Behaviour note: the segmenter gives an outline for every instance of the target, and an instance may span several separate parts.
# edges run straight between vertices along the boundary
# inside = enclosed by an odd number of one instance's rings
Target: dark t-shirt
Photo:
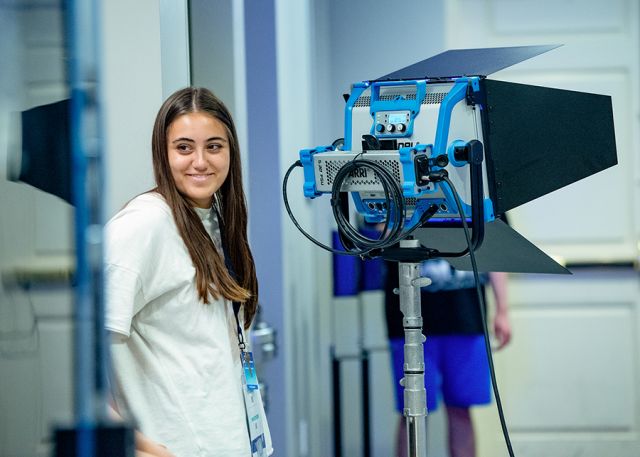
[[[478,299],[475,287],[467,287],[467,288],[429,292],[422,288],[421,293],[421,305],[423,321],[423,331],[424,335],[447,334],[483,334],[483,328]],[[393,289],[399,286],[398,270],[397,263],[386,261],[387,271],[385,282],[385,311],[388,335],[389,339],[404,337],[404,332],[402,324],[403,315],[400,309],[399,296],[394,294]],[[484,286],[481,291],[484,295]]]

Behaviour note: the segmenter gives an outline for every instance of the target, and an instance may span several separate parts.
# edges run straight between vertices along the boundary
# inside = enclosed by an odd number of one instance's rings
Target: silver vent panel
[[[447,92],[433,92],[426,94],[421,103],[422,105],[433,104],[440,104],[447,94]],[[416,100],[416,94],[402,94],[398,93],[396,94],[387,94],[379,96],[381,101],[392,101],[402,97],[407,100]],[[368,107],[371,103],[371,97],[368,95],[362,95],[355,101],[354,107]]]

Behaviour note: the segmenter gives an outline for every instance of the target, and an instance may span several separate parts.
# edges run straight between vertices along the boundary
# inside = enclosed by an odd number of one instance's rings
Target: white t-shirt
[[[238,457],[251,455],[248,436],[241,380],[241,367],[236,325],[232,304],[225,300],[211,300],[205,305],[199,300],[195,283],[195,268],[174,222],[171,210],[158,193],[148,193],[137,197],[108,222],[105,229],[106,328],[121,335],[112,345],[112,389],[116,409],[122,415],[133,415],[139,430],[153,440],[163,444],[178,457]],[[205,227],[219,247],[219,231],[215,213],[209,210],[197,210]],[[272,452],[268,426],[263,414],[268,449]]]

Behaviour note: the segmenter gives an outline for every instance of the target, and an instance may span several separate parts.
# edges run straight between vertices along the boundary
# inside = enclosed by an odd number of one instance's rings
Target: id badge
[[[243,373],[243,391],[251,449],[251,457],[267,457],[266,443],[263,425],[263,420],[261,412],[262,408],[262,400],[257,377],[251,352],[242,352],[241,354]]]
[[[252,352],[244,352],[244,350],[241,354],[244,377],[245,382],[247,389],[251,391],[259,389],[259,385],[255,368],[254,363]]]

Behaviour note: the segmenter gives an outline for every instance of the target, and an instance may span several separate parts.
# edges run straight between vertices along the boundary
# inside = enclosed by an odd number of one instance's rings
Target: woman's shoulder
[[[166,236],[170,232],[175,231],[175,225],[170,207],[168,205],[162,196],[156,192],[148,192],[135,197],[130,201],[116,214],[108,221],[105,227],[108,236],[118,239],[122,237],[130,238],[138,236],[154,238],[154,234],[161,236]]]
[[[139,195],[129,201],[121,211],[127,211],[125,210],[148,213],[149,215],[153,214],[171,217],[171,209],[162,195],[154,191],[150,191]]]
[[[136,219],[145,225],[152,223],[156,223],[163,220],[172,220],[172,215],[171,210],[164,198],[159,193],[151,191],[139,195],[131,200],[109,220],[108,225],[113,223],[122,219]]]

